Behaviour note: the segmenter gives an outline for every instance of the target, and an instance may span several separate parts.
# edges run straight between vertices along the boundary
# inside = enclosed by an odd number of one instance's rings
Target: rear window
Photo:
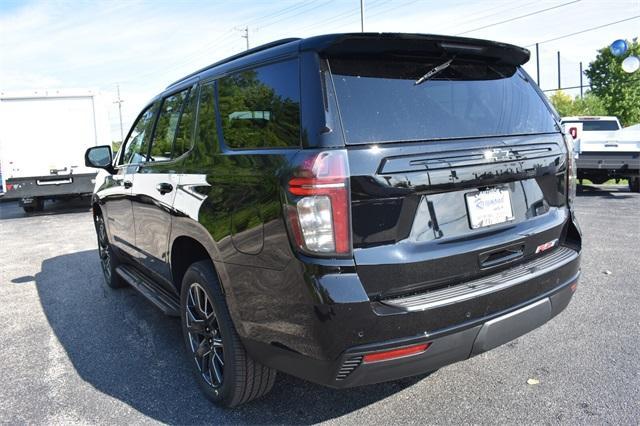
[[[617,122],[613,120],[587,120],[583,121],[563,121],[563,124],[578,123],[582,123],[583,127],[583,131],[614,131],[619,130],[619,126]]]
[[[552,114],[522,70],[514,66],[454,60],[450,66],[418,85],[414,83],[435,67],[444,63],[447,59],[393,60],[359,59],[334,59],[329,60],[347,143],[352,144],[382,142],[548,133],[557,131]]]

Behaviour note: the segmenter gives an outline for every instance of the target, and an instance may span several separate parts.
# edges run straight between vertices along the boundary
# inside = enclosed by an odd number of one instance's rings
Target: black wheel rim
[[[98,217],[97,220],[98,245],[99,255],[101,260],[101,264],[104,275],[108,282],[111,278],[111,258],[110,253],[108,249],[108,241],[104,224],[102,218]]]
[[[185,316],[190,348],[199,372],[207,384],[214,388],[218,388],[222,385],[224,377],[224,367],[223,344],[218,322],[213,306],[203,287],[198,283],[192,283],[188,290]]]

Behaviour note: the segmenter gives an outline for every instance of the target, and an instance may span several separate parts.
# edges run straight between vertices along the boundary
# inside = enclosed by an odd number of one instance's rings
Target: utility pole
[[[537,80],[537,85],[540,86],[540,68],[539,49],[539,45],[540,44],[536,43],[536,60]]]
[[[583,63],[581,62],[579,63],[580,75],[580,97],[582,100],[583,96]]]
[[[122,111],[122,104],[124,101],[120,96],[120,92],[119,83],[117,86],[117,99],[114,103],[118,104],[119,115],[119,119],[121,138],[121,144],[124,140],[123,130]]]
[[[364,0],[360,0],[360,9],[361,27],[361,32],[364,32]]]
[[[557,59],[558,77],[558,90],[562,89],[561,88],[561,74],[560,55],[560,51],[557,51]]]
[[[246,50],[249,50],[249,29],[247,25],[242,31],[244,31],[244,35],[241,36],[241,37],[246,39]]]

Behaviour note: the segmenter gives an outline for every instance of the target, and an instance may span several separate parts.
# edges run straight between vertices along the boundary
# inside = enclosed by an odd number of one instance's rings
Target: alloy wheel
[[[205,382],[214,388],[218,388],[222,385],[224,377],[224,366],[223,343],[217,318],[211,301],[203,287],[198,283],[192,283],[189,288],[187,298],[185,317],[191,351],[199,371]]]
[[[108,246],[108,240],[105,227],[104,222],[100,216],[97,219],[98,244],[99,256],[101,261],[101,265],[107,282],[109,282],[111,278],[111,257],[110,252]]]

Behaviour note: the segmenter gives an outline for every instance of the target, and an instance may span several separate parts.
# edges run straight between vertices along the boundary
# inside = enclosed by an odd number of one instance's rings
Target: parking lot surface
[[[262,399],[233,410],[222,410],[210,404],[201,394],[189,370],[178,320],[164,316],[133,289],[110,290],[103,282],[97,254],[95,235],[88,206],[81,203],[49,203],[42,214],[26,216],[15,203],[0,203],[0,423],[99,423],[120,424],[164,422],[185,424],[222,423],[311,423],[320,422],[362,424],[418,423],[596,423],[639,424],[640,418],[640,196],[620,187],[600,186],[586,189],[575,202],[584,237],[581,279],[574,300],[560,316],[533,332],[492,351],[442,369],[428,376],[340,391],[320,387],[280,373],[273,391]],[[540,383],[527,384],[531,378]]]

